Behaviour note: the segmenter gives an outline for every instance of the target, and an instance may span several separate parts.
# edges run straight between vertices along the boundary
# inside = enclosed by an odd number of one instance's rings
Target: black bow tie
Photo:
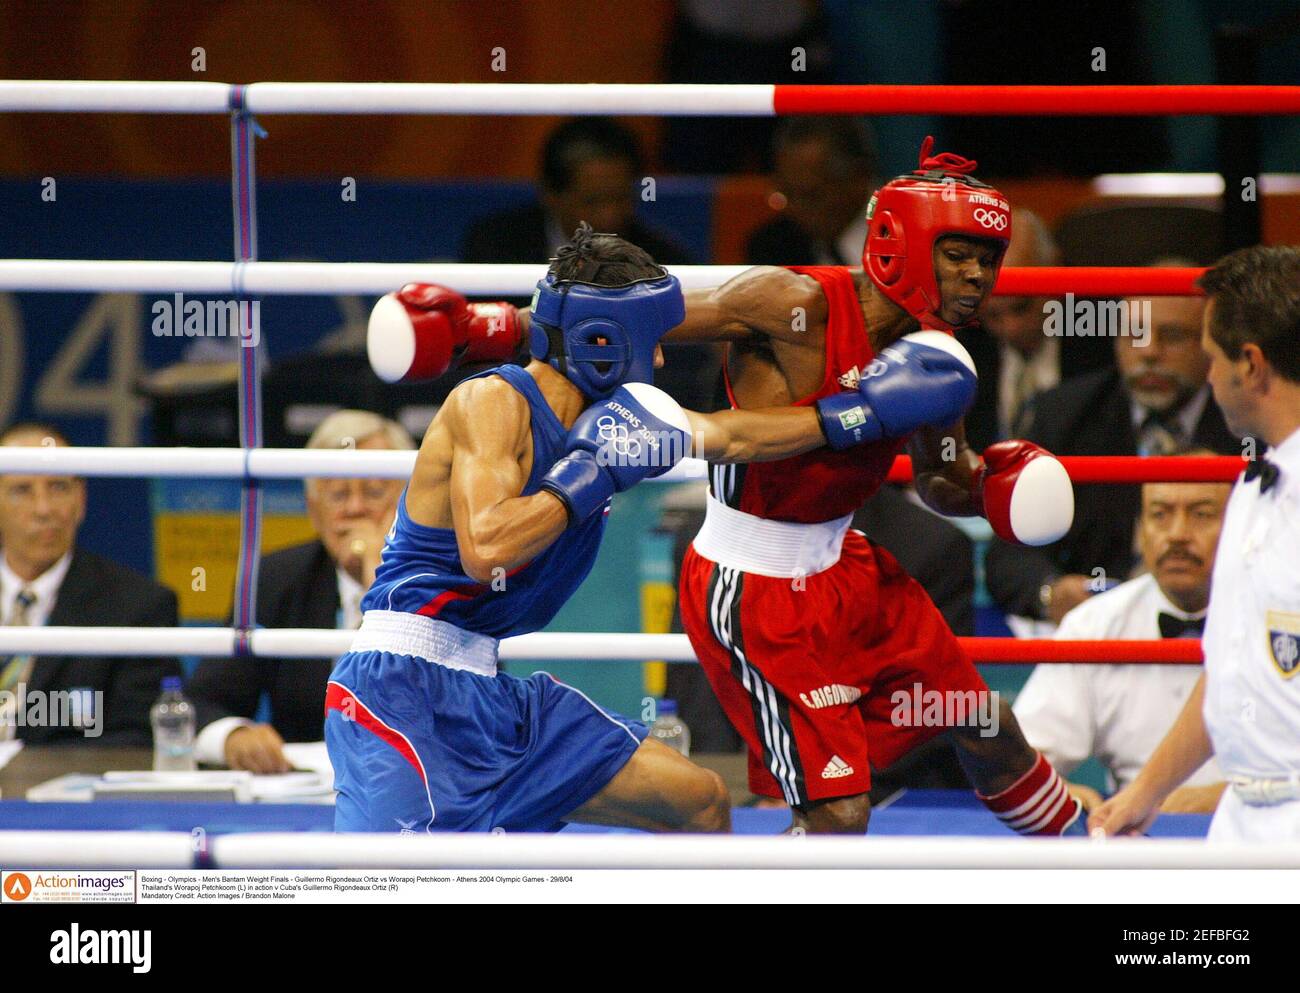
[[[1258,458],[1248,462],[1244,476],[1245,482],[1249,482],[1257,478],[1261,478],[1260,493],[1264,495],[1277,481],[1281,471],[1276,464],[1262,458]]]
[[[1194,637],[1198,638],[1202,637],[1205,619],[1185,619],[1162,611],[1158,615],[1158,623],[1162,638],[1173,638]]]

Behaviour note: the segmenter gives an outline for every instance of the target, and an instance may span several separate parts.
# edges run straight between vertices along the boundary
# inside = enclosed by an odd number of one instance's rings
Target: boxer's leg
[[[564,819],[583,823],[634,827],[649,831],[725,832],[730,830],[730,801],[726,787],[718,774],[695,764],[675,750],[652,738],[646,738],[613,779],[598,794]]]

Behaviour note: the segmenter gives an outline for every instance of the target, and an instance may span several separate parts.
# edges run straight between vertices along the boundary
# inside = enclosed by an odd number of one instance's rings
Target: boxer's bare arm
[[[980,465],[980,458],[969,445],[965,436],[963,422],[945,428],[927,427],[917,430],[909,439],[907,449],[912,461],[915,488],[924,503],[935,511],[946,516],[978,516],[983,514],[983,509],[973,492],[974,476]]]
[[[452,517],[461,559],[467,575],[485,583],[532,559],[551,544],[568,526],[568,512],[558,497],[548,491],[520,497],[528,473],[521,463],[531,428],[527,401],[506,382],[490,377],[463,384],[448,399],[445,424],[452,447],[449,491]]]
[[[761,336],[798,343],[809,343],[808,328],[824,326],[827,314],[825,296],[816,280],[783,268],[761,266],[745,270],[721,286],[686,291],[686,319],[663,338],[666,344],[742,341]]]
[[[1151,794],[1162,800],[1191,776],[1215,754],[1204,719],[1205,676],[1202,674],[1176,720],[1137,777]]]
[[[690,422],[694,444],[692,453],[695,457],[723,463],[778,460],[800,454],[825,445],[826,441],[817,413],[813,407],[779,407],[753,410],[735,409],[706,414],[688,410],[684,412]]]

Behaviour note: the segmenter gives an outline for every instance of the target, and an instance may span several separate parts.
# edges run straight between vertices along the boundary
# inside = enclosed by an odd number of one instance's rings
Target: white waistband
[[[851,522],[852,515],[821,523],[807,524],[768,520],[734,509],[709,496],[707,500],[705,520],[693,543],[698,554],[723,566],[765,576],[790,578],[816,574],[835,564],[840,558],[842,542]]]
[[[1228,778],[1232,789],[1243,803],[1253,806],[1272,806],[1300,799],[1300,773],[1293,773],[1289,778],[1269,779],[1234,775]]]
[[[400,655],[410,655],[452,669],[465,670],[487,676],[496,676],[499,640],[490,636],[464,630],[446,622],[416,614],[400,611],[370,610],[365,612],[361,626],[354,637],[350,650],[354,652],[377,651]]]

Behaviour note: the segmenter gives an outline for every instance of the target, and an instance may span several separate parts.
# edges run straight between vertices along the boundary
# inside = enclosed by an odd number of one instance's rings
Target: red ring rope
[[[1084,116],[1187,115],[1277,115],[1300,114],[1300,86],[1250,85],[1049,86],[969,85],[778,85],[774,86],[773,105],[775,114],[948,114],[964,116]]]
[[[974,662],[982,664],[1071,663],[1123,663],[1200,664],[1203,660],[1201,641],[1189,638],[1175,638],[1159,640],[1079,640],[1023,639],[1000,637],[962,637],[957,639]]]
[[[1106,296],[1200,296],[1204,293],[1194,282],[1207,270],[1203,268],[1149,267],[1020,267],[1002,269],[993,291],[995,295],[1027,295],[1060,296],[1068,292],[1077,297]]]
[[[1058,456],[1073,483],[1215,482],[1233,482],[1246,467],[1246,460],[1236,456]],[[909,482],[913,479],[911,460],[906,456],[898,456],[887,478],[891,482]]]

